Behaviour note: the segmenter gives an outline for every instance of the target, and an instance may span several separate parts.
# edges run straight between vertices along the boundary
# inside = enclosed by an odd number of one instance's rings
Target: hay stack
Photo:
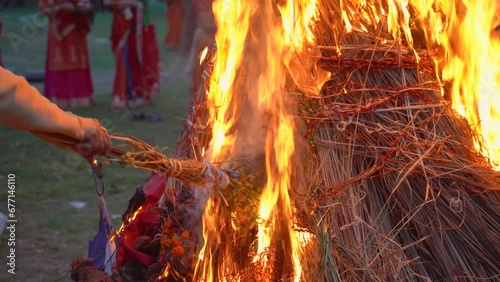
[[[443,98],[430,51],[426,49],[412,50],[404,43],[396,42],[388,33],[383,19],[378,27],[373,27],[362,17],[353,20],[354,24],[363,24],[368,30],[357,30],[347,33],[341,20],[339,4],[334,1],[321,1],[319,21],[315,29],[322,54],[319,65],[333,74],[317,97],[294,92],[299,103],[299,117],[307,126],[304,136],[307,146],[308,191],[295,191],[295,202],[298,209],[297,224],[315,235],[305,248],[303,281],[444,281],[453,280],[474,281],[496,277],[500,274],[500,208],[496,196],[500,190],[500,173],[492,171],[488,163],[474,148],[473,142],[478,138],[466,121],[455,113]],[[202,161],[202,148],[208,148],[211,137],[205,98],[211,69],[211,57],[204,62],[203,77],[176,148],[176,156]],[[199,235],[202,211],[198,209],[196,191],[181,199],[173,197],[180,191],[190,191],[190,187],[170,179],[162,202],[158,204],[166,209],[162,222],[172,222],[172,215],[182,209],[185,225],[175,227]],[[241,281],[265,280],[269,277],[256,265],[247,264],[252,242],[231,241],[229,234],[221,234],[221,248],[236,246],[243,270]],[[191,280],[194,269],[186,266],[195,262],[201,238],[192,238],[199,245],[185,254],[182,267],[173,259],[158,258],[169,272]],[[214,194],[220,207],[219,217],[226,218],[229,225],[231,209],[237,208],[227,203],[225,195]],[[248,194],[247,198],[256,201],[255,195]],[[255,235],[249,228],[246,237]]]

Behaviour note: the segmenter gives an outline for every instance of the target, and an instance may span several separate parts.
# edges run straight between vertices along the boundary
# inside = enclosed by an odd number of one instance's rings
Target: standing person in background
[[[166,17],[168,24],[168,28],[167,32],[165,36],[164,42],[167,48],[175,50],[179,49],[181,41],[181,34],[182,30],[184,13],[182,0],[163,0],[167,5]]]
[[[116,73],[113,88],[111,106],[113,108],[134,108],[150,104],[151,98],[155,83],[159,81],[159,58],[155,33],[154,28],[154,24],[150,21],[144,24],[145,8],[149,9],[149,5],[145,6],[143,1],[135,0],[105,0],[105,5],[113,10],[113,19],[111,39],[112,50],[116,60]],[[150,18],[146,12],[146,18]],[[147,53],[145,57],[145,49]]]
[[[93,7],[89,0],[40,0],[39,5],[40,10],[49,17],[48,36],[45,76],[45,96],[60,107],[63,108],[86,107],[94,103],[93,94],[93,87],[90,68],[87,45],[87,35],[90,31],[90,21],[89,19],[93,12]]]
[[[197,22],[197,26],[194,35],[190,53],[187,65],[185,69],[186,74],[192,75],[194,71],[197,66],[198,58],[198,54],[206,47],[210,47],[215,41],[216,24],[213,15],[212,8],[212,4],[213,0],[192,0],[192,7],[195,11]]]
[[[192,0],[182,0],[183,7],[184,13],[182,27],[181,35],[180,50],[181,54],[188,57],[191,49],[193,37],[196,27],[196,16],[195,12],[193,8]]]
[[[155,24],[152,18],[153,9],[152,0],[144,0],[145,8],[144,12],[142,48],[143,54],[143,73],[142,82],[143,88],[138,94],[147,104],[151,104],[153,97],[159,94],[160,90],[160,74],[161,64],[155,28]]]

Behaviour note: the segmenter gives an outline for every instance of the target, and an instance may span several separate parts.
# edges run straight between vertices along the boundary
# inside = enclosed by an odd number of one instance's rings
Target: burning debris
[[[459,7],[452,1],[435,1],[434,6],[418,1],[334,1],[291,0],[275,1],[215,1],[213,10],[218,24],[217,47],[203,57],[203,74],[176,149],[176,157],[188,159],[197,164],[210,163],[220,171],[237,171],[241,177],[231,179],[225,189],[214,189],[214,181],[190,182],[180,174],[159,169],[165,162],[155,163],[153,169],[157,172],[144,187],[143,193],[127,212],[116,239],[118,250],[113,275],[125,281],[365,281],[424,281],[492,279],[500,274],[500,209],[497,197],[500,189],[500,173],[494,170],[498,165],[498,129],[470,117],[465,112],[475,110],[481,121],[498,121],[499,58],[488,51],[499,44],[491,33],[498,24],[490,11],[495,5],[482,6],[462,1]],[[472,60],[474,41],[461,43],[453,37],[481,20],[474,36],[483,37],[489,47]],[[142,148],[139,156],[120,160],[143,168],[154,163],[144,163],[145,158],[166,159],[158,152]],[[478,112],[489,108],[489,118]],[[205,176],[200,169],[195,176],[201,179]],[[451,104],[442,97],[452,97]],[[443,88],[443,81],[452,86]]]

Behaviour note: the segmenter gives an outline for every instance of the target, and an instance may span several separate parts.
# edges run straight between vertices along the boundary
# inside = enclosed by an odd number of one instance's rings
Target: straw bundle
[[[230,175],[234,178],[238,178],[239,174],[231,171],[216,169],[212,164],[204,163],[200,161],[183,158],[176,159],[167,157],[158,149],[133,136],[127,137],[119,135],[110,135],[111,139],[120,142],[119,147],[129,147],[125,150],[115,147],[111,148],[110,156],[101,158],[109,162],[115,162],[120,164],[125,167],[130,166],[137,168],[151,171],[161,175],[172,177],[188,184],[199,186],[207,186],[221,188],[227,187],[230,183]],[[71,137],[59,134],[39,132],[34,132],[37,136],[47,141],[55,143],[64,148],[77,151],[77,146],[82,142]]]
[[[122,146],[129,146],[132,150],[126,151],[115,148],[111,151],[116,157],[107,158],[108,161],[118,162],[124,166],[131,165],[136,168],[148,170],[163,175],[170,176],[186,183],[198,186],[207,186],[209,182],[213,182],[214,187],[225,188],[229,183],[229,176],[224,172],[215,168],[211,165],[194,160],[186,159],[178,159],[168,158],[155,148],[135,137],[116,136],[110,136],[114,140],[120,141]]]

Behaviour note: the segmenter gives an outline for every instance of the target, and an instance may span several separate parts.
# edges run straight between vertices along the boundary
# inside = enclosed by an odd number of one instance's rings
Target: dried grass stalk
[[[123,142],[119,145],[131,147],[130,151],[119,150],[115,148],[112,152],[116,157],[107,158],[107,160],[117,162],[123,165],[131,165],[136,168],[148,170],[160,174],[175,178],[183,182],[199,186],[207,186],[207,176],[214,186],[220,188],[226,187],[229,183],[229,177],[226,173],[214,168],[212,165],[193,160],[185,159],[177,159],[169,158],[162,154],[158,149],[151,146],[145,142],[135,137],[127,137],[114,135],[110,137],[116,141]]]

